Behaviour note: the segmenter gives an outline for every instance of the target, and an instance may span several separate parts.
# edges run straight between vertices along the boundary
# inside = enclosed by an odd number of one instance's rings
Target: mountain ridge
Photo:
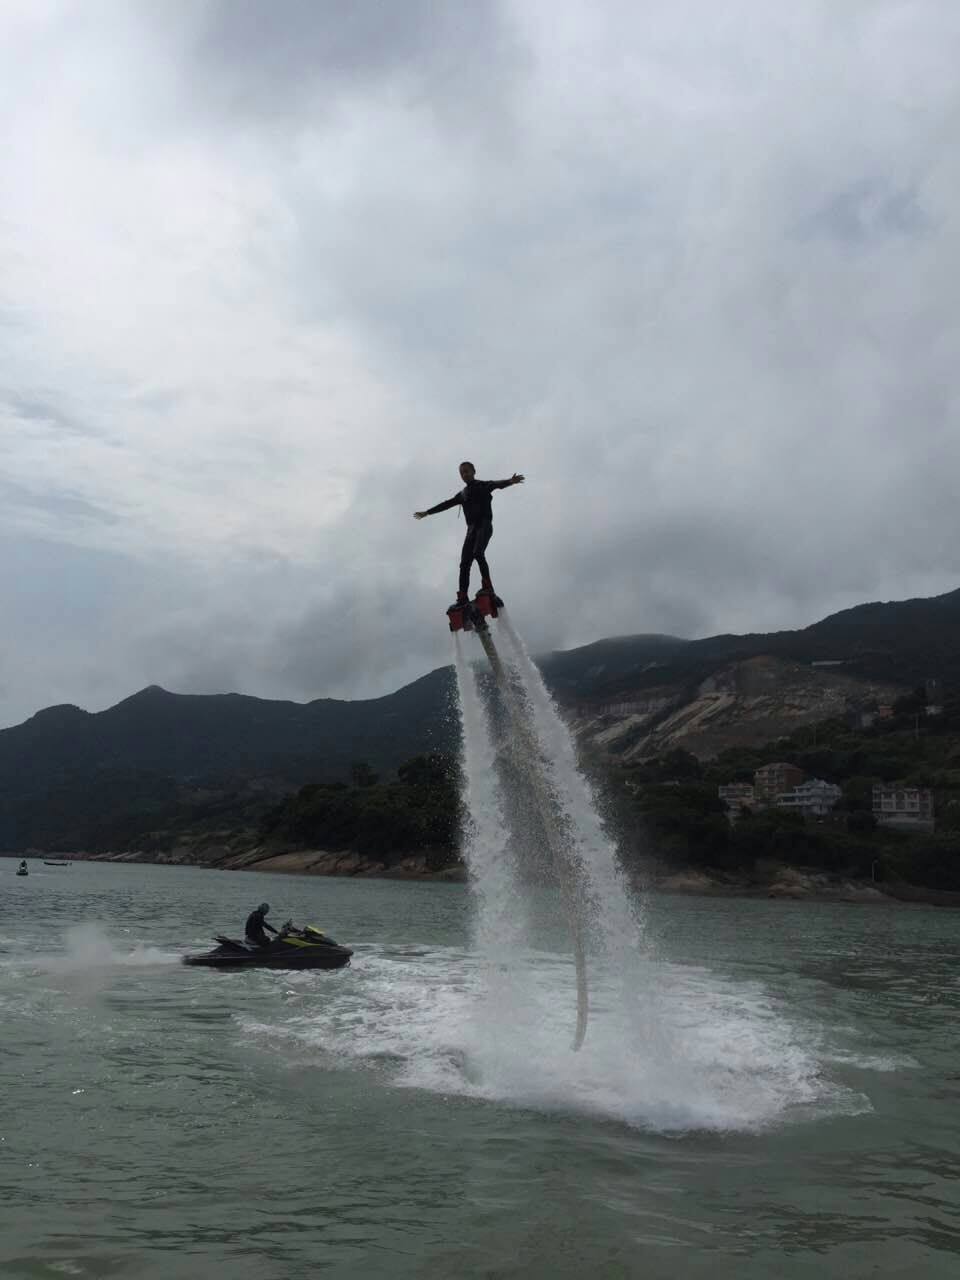
[[[386,696],[354,700],[319,698],[303,703],[236,693],[179,694],[151,684],[100,712],[88,712],[70,703],[44,708],[19,725],[0,730],[0,848],[61,847],[128,841],[169,826],[171,812],[185,825],[193,816],[242,823],[276,797],[311,782],[346,782],[359,761],[389,777],[405,759],[431,753],[452,754],[459,740],[453,668],[441,666]],[[798,630],[689,639],[655,633],[609,638],[542,656],[537,662],[584,746],[601,759],[638,760],[682,746],[705,759],[731,745],[761,745],[802,726],[885,701],[929,678],[960,685],[960,589],[937,597],[855,606]]]

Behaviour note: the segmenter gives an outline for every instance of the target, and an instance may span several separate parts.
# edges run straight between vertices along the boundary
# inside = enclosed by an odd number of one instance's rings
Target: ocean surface
[[[492,1277],[793,1278],[958,1277],[960,1265],[960,913],[921,908],[661,897],[650,900],[633,1004],[596,988],[586,1045],[572,1053],[573,979],[563,937],[545,926],[533,948],[499,961],[538,995],[526,1007],[483,999],[488,979],[471,944],[471,891],[460,885],[315,879],[89,863],[58,870],[33,860],[29,878],[16,878],[13,858],[0,861],[0,1276],[121,1278]],[[357,951],[343,972],[221,974],[178,964],[184,951],[205,949],[213,932],[240,932],[248,910],[267,898],[273,921],[314,922]]]

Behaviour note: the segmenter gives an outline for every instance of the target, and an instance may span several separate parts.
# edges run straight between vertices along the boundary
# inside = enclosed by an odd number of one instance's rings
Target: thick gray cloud
[[[354,100],[361,94],[399,93],[410,105],[433,99],[446,116],[458,117],[457,100],[476,100],[478,88],[494,74],[502,94],[509,65],[517,61],[518,50],[500,0],[405,0],[401,6],[386,0],[285,0],[280,6],[264,5],[258,0],[189,0],[179,6],[179,18],[193,34],[191,89],[223,109],[262,125],[275,116],[300,133],[311,109],[331,108],[341,96]],[[169,6],[158,19],[170,26]]]
[[[491,564],[521,628],[536,648],[582,643],[613,632],[668,631],[688,635],[801,625],[861,599],[926,594],[955,587],[960,569],[957,504],[960,313],[951,274],[958,255],[960,9],[932,0],[809,0],[793,6],[704,0],[354,3],[224,0],[146,6],[22,1],[0,15],[0,136],[7,180],[0,229],[0,445],[8,625],[0,653],[5,722],[56,699],[101,706],[143,684],[300,697],[380,694],[449,657],[442,612],[452,592],[462,526],[451,513],[417,526],[409,513],[453,493],[462,456],[493,477],[525,470],[528,486],[498,495]]]

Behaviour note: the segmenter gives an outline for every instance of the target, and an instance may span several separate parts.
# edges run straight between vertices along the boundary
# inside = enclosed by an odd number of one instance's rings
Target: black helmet
[[[258,912],[265,915],[269,912],[270,908],[269,903],[261,903],[258,909]]]

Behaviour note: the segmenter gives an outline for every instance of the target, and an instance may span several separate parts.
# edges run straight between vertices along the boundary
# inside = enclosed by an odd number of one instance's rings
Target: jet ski
[[[335,969],[347,966],[354,951],[339,944],[328,935],[314,926],[297,927],[287,921],[276,938],[264,946],[215,934],[218,946],[209,952],[183,956],[183,964],[193,966],[202,966],[233,970],[257,967],[283,969]]]

